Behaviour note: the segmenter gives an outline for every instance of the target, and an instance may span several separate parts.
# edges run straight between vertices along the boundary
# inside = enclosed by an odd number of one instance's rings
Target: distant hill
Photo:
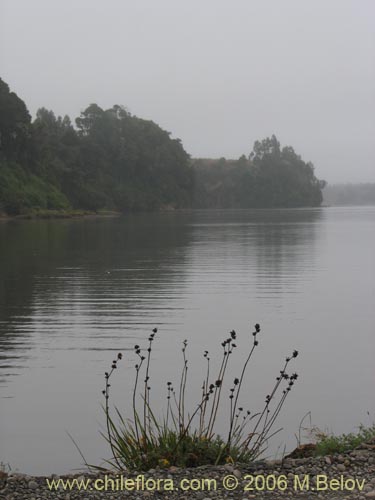
[[[375,183],[369,183],[353,184],[347,183],[349,184],[339,184],[327,185],[323,190],[323,203],[332,206],[355,205],[375,205]]]

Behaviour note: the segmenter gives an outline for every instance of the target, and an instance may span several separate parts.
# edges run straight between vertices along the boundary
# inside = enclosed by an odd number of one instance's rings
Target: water
[[[241,400],[243,406],[255,411],[261,407],[285,356],[295,349],[300,351],[293,368],[301,375],[280,416],[279,426],[284,428],[271,442],[270,453],[297,444],[294,436],[304,415],[311,410],[313,424],[336,433],[353,431],[360,422],[370,423],[374,417],[375,345],[375,207],[269,210],[201,211],[135,215],[113,219],[101,218],[48,221],[8,221],[0,224],[0,460],[16,470],[33,474],[62,473],[82,466],[82,460],[67,433],[74,437],[89,462],[98,463],[110,454],[100,433],[104,423],[102,405],[103,375],[118,351],[125,356],[113,380],[113,401],[124,412],[131,410],[129,397],[134,374],[133,344],[144,344],[153,327],[159,327],[154,347],[151,386],[151,402],[158,412],[164,404],[167,380],[177,383],[181,367],[181,341],[188,338],[189,378],[187,398],[193,409],[204,374],[203,350],[208,349],[213,360],[219,360],[221,342],[233,328],[237,331],[239,348],[233,356],[230,377],[237,375],[245,354],[254,322],[261,323],[260,344],[249,370]],[[226,413],[218,420],[218,431],[225,429]]]

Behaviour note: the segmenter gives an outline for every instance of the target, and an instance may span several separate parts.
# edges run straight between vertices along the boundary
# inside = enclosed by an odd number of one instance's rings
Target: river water
[[[294,349],[300,351],[292,370],[298,372],[299,378],[280,415],[277,427],[284,428],[270,442],[269,457],[295,447],[300,421],[307,412],[311,412],[311,424],[335,433],[354,431],[359,423],[369,424],[374,421],[375,342],[375,206],[287,210],[223,210],[140,214],[117,218],[90,218],[73,220],[29,221],[13,220],[0,223],[0,460],[15,470],[32,474],[62,473],[82,467],[82,460],[68,435],[73,436],[88,461],[97,464],[110,455],[100,431],[104,429],[103,400],[104,374],[119,351],[125,355],[113,378],[111,400],[126,415],[131,416],[131,390],[134,377],[134,344],[144,347],[151,328],[159,328],[153,348],[150,385],[151,404],[158,414],[165,406],[166,382],[170,380],[177,386],[182,365],[181,342],[187,338],[188,373],[187,403],[193,410],[199,397],[205,366],[202,351],[209,350],[212,361],[212,374],[221,357],[221,342],[232,328],[236,330],[238,348],[231,359],[228,384],[237,376],[250,344],[253,324],[260,323],[259,345],[247,373],[240,403],[247,409],[258,411],[272,386],[284,359]],[[224,434],[227,421],[227,394],[218,421],[217,431]],[[301,435],[308,441],[307,431],[301,430]],[[311,425],[307,417],[302,427]]]

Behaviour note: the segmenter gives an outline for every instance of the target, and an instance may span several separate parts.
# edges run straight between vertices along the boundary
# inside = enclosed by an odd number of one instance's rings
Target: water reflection
[[[183,282],[185,250],[191,229],[188,225],[181,226],[176,219],[167,215],[161,217],[157,215],[141,215],[118,219],[92,219],[61,221],[11,221],[0,225],[0,347],[2,355],[0,367],[1,379],[17,371],[33,353],[32,349],[57,339],[70,339],[71,347],[82,348],[89,337],[116,337],[116,332],[130,329],[134,332],[143,325],[155,324],[154,311],[173,309],[178,298],[174,290],[177,284]]]
[[[69,349],[107,349],[106,340],[120,341],[126,350],[139,331],[163,323],[167,328],[181,323],[181,311],[189,309],[192,295],[251,293],[256,299],[279,298],[281,294],[299,291],[299,275],[308,273],[314,266],[314,255],[316,228],[323,214],[322,209],[310,210],[220,210],[162,214],[135,215],[123,218],[50,221],[11,221],[0,225],[0,384],[20,370],[42,345],[45,349],[53,344],[55,349],[67,349],[65,343],[69,341]]]
[[[270,298],[281,301],[283,294],[297,292],[311,270],[315,268],[316,238],[324,213],[321,209],[305,210],[258,210],[254,211],[238,210],[199,212],[195,214],[195,220],[192,247],[189,255],[191,268],[197,272],[200,287],[207,291],[211,290],[210,285],[215,284],[216,287],[226,288],[228,294],[241,290],[256,299]],[[303,275],[303,279],[298,278]]]
[[[165,377],[179,372],[180,358],[170,355],[178,350],[182,339],[189,338],[189,358],[201,360],[202,349],[214,350],[226,332],[235,327],[242,343],[252,321],[262,324],[261,348],[254,367],[257,377],[244,404],[257,408],[253,403],[258,397],[262,401],[269,388],[270,370],[278,367],[281,357],[295,347],[303,353],[303,390],[296,389],[297,398],[289,403],[283,425],[292,437],[299,421],[306,412],[318,407],[323,421],[358,422],[355,412],[346,411],[347,393],[356,394],[357,408],[365,405],[370,391],[371,369],[374,352],[373,331],[374,324],[373,289],[375,240],[373,226],[375,210],[366,209],[257,210],[221,210],[136,215],[120,218],[47,221],[9,221],[0,225],[0,397],[4,399],[1,426],[3,460],[28,473],[64,472],[81,463],[65,433],[65,428],[75,435],[93,462],[102,457],[103,443],[98,434],[102,377],[115,350],[125,351],[123,374],[119,383],[123,405],[127,405],[127,385],[132,381],[133,345],[142,342],[154,325],[161,328],[155,348],[155,377],[161,382],[151,387],[157,405],[163,395]],[[188,377],[192,387],[200,387],[200,366],[198,361]],[[354,348],[360,360],[360,371],[351,358]],[[332,359],[340,359],[340,363],[332,364]]]

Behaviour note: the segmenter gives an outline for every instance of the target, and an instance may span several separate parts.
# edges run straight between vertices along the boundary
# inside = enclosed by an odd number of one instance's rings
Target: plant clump
[[[331,433],[326,433],[314,427],[313,433],[316,441],[315,446],[315,454],[319,456],[326,455],[330,455],[336,453],[347,453],[362,445],[373,441],[375,445],[375,423],[367,427],[361,423],[359,426],[357,432],[350,433],[346,433],[339,435],[335,435]]]
[[[268,441],[277,431],[273,430],[274,424],[288,396],[298,377],[297,373],[289,373],[289,365],[298,355],[298,351],[294,350],[291,355],[286,357],[270,391],[266,396],[263,408],[255,413],[241,406],[240,398],[245,382],[245,375],[250,361],[259,343],[260,324],[255,324],[251,336],[245,361],[237,376],[227,384],[229,364],[237,347],[237,334],[233,329],[221,343],[221,360],[218,371],[212,374],[210,353],[205,349],[203,356],[206,366],[199,397],[194,407],[189,412],[186,406],[186,393],[189,362],[186,354],[188,343],[185,339],[182,345],[182,368],[176,388],[172,381],[166,381],[166,407],[162,418],[152,409],[150,400],[152,348],[157,332],[156,327],[152,330],[145,348],[138,345],[134,345],[134,353],[137,358],[132,396],[132,417],[126,417],[116,408],[116,420],[112,415],[109,402],[110,396],[110,379],[123,357],[121,353],[113,360],[110,371],[105,373],[105,387],[102,392],[105,400],[104,408],[106,420],[106,432],[105,437],[111,448],[112,456],[107,462],[117,470],[147,470],[154,467],[190,467],[252,461],[261,455],[267,446]],[[215,431],[215,423],[225,407],[228,412],[228,430],[226,435],[218,435]],[[139,398],[141,402],[141,411],[139,411]]]

